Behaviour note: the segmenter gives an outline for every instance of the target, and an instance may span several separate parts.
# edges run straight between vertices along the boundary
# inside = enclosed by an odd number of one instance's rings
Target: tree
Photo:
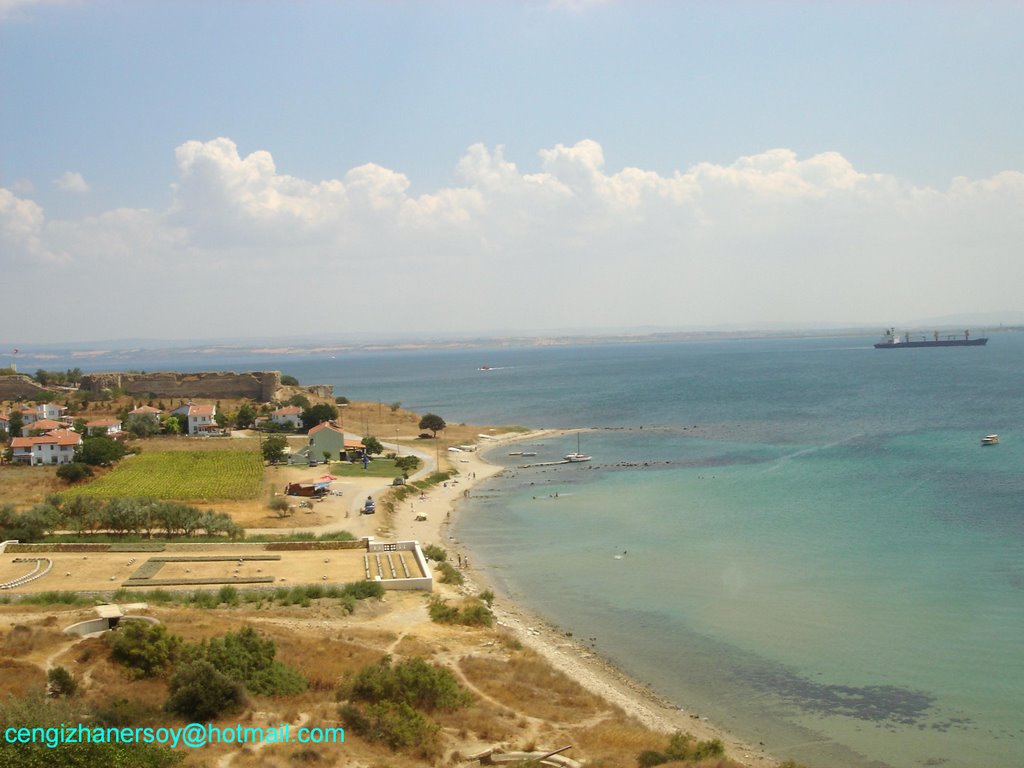
[[[407,474],[416,470],[420,465],[420,459],[412,454],[395,458],[395,465],[397,469]]]
[[[22,414],[17,410],[13,410],[9,416],[10,435],[14,437],[20,437],[21,435],[24,424]]]
[[[261,450],[263,457],[268,463],[275,464],[284,460],[286,453],[286,449],[288,445],[287,440],[283,435],[272,435],[262,442]]]
[[[376,437],[368,436],[361,439],[361,443],[365,448],[367,453],[371,455],[378,455],[384,452],[384,447]]]
[[[281,384],[284,386],[299,386],[299,382],[296,377],[286,374],[281,376]]]
[[[435,414],[429,413],[423,416],[419,423],[419,429],[431,430],[435,439],[437,435],[437,432],[445,429],[447,425],[443,418]]]
[[[126,431],[135,437],[139,438],[148,437],[159,433],[160,429],[160,425],[158,419],[153,414],[130,414],[124,422]]]
[[[305,409],[301,415],[303,426],[307,431],[312,428],[323,422],[332,420],[337,418],[338,412],[335,406],[328,404],[319,404]]]
[[[183,430],[182,422],[178,415],[172,414],[165,419],[163,426],[166,432],[171,435],[177,435],[182,434]]]
[[[396,413],[401,407],[402,403],[399,401],[395,401],[390,404],[390,409],[392,413]]]
[[[288,400],[286,404],[292,406],[297,406],[301,408],[306,409],[310,407],[310,401],[305,395],[299,394],[295,394]]]
[[[79,449],[75,460],[83,462],[92,466],[109,466],[126,455],[127,450],[122,443],[105,436],[96,436],[92,437],[85,437],[82,445]]]
[[[278,517],[282,519],[292,514],[292,510],[287,500],[282,497],[275,497],[270,500],[268,505],[270,509],[276,513]]]
[[[251,404],[246,403],[240,407],[235,417],[235,426],[240,429],[251,427],[256,419],[257,413]]]

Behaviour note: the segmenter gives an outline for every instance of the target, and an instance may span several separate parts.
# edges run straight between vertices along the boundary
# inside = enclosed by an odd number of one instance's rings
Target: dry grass
[[[29,691],[40,688],[45,686],[47,681],[46,674],[37,666],[30,663],[9,658],[0,658],[0,699],[5,699],[8,695],[20,698],[25,697]]]
[[[466,657],[460,660],[459,667],[472,684],[507,707],[531,716],[554,722],[571,723],[580,721],[608,709],[608,704],[550,666],[532,652],[524,651],[511,656],[506,662],[496,658]]]
[[[495,707],[488,703],[477,700],[472,706],[452,712],[435,714],[435,720],[462,740],[476,740],[487,743],[496,743],[515,738],[521,731],[518,715],[510,710]]]
[[[28,623],[20,623],[10,626],[0,637],[0,654],[5,657],[12,657],[35,656],[53,651],[68,641],[68,637],[62,634],[61,629],[57,627],[57,619],[51,615]]]
[[[0,503],[11,503],[21,510],[43,501],[47,496],[62,490],[68,486],[56,477],[56,468],[49,466],[28,467],[21,464],[2,464],[0,468]]]

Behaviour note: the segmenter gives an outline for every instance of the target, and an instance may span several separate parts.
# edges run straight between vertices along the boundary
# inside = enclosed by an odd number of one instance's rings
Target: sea
[[[507,469],[477,490],[459,512],[456,534],[499,588],[689,713],[712,721],[773,755],[819,768],[875,766],[968,768],[1024,766],[1024,333],[994,333],[986,347],[876,350],[869,338],[806,338],[395,351],[175,360],[177,370],[280,369],[306,383],[333,383],[336,393],[439,414],[449,422],[579,430],[491,450],[489,458]],[[523,468],[523,464],[556,461],[578,447],[591,463]],[[999,445],[982,447],[981,437],[998,433]],[[130,366],[158,370],[158,358]],[[536,452],[536,457],[510,456],[509,450]],[[104,368],[101,358],[81,367]]]

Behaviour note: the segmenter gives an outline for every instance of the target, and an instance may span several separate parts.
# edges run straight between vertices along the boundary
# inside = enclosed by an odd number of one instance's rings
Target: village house
[[[345,437],[344,431],[333,422],[324,422],[309,430],[307,444],[289,457],[289,462],[316,462],[323,461],[325,453],[329,454],[332,460],[344,459],[343,452],[364,450],[360,440]]]
[[[271,412],[270,419],[272,423],[278,426],[288,426],[294,429],[298,429],[302,424],[301,416],[302,412],[302,408],[298,406],[286,406],[275,410]]]
[[[30,423],[24,423],[21,432],[21,437],[29,437],[33,432],[40,433],[47,433],[59,429],[65,428],[67,425],[62,422],[44,418],[35,420]]]
[[[47,434],[30,437],[15,437],[11,443],[13,461],[23,462],[32,465],[55,464],[67,464],[73,462],[75,451],[82,443],[81,435],[71,430],[64,429],[51,432]]]
[[[33,408],[23,409],[21,412],[23,425],[27,425],[40,420],[62,420],[67,407],[52,403],[42,403]]]
[[[189,435],[206,434],[220,429],[215,420],[216,406],[211,404],[207,405],[199,405],[191,403],[186,403],[171,411],[171,414],[186,417],[186,433]]]
[[[88,434],[94,436],[105,436],[112,437],[122,432],[122,423],[119,419],[113,418],[99,418],[87,422],[85,426]]]
[[[152,406],[144,405],[130,410],[127,416],[138,417],[151,417],[158,420],[162,412],[161,410]]]

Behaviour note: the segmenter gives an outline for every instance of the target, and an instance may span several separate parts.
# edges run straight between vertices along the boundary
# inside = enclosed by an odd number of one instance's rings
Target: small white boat
[[[507,454],[510,456],[519,456],[523,455],[523,451],[511,451]]]
[[[537,452],[529,451],[523,451],[521,455],[526,457],[535,456],[537,455]]]
[[[580,453],[580,436],[577,432],[577,452],[568,454],[563,457],[566,462],[575,463],[591,461],[593,457]]]
[[[981,445],[986,446],[995,445],[999,443],[999,436],[995,434],[991,434],[986,436],[981,439]]]

